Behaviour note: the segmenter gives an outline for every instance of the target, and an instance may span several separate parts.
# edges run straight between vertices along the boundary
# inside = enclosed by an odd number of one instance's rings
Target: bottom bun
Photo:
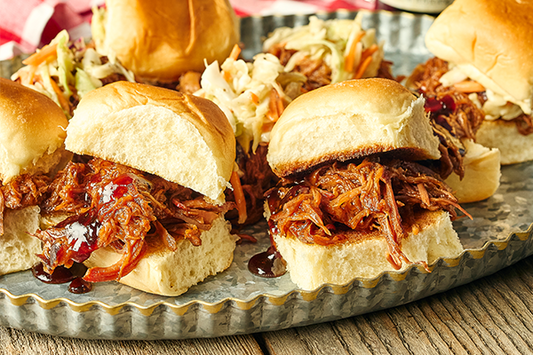
[[[185,292],[192,286],[202,281],[207,277],[223,271],[229,267],[233,260],[233,252],[235,248],[237,237],[230,234],[231,225],[224,219],[223,215],[213,222],[210,230],[202,233],[200,237],[202,242],[201,246],[193,246],[189,240],[182,239],[178,242],[176,251],[160,250],[148,250],[147,256],[143,257],[134,270],[120,280],[119,282],[132,287],[147,292],[167,296],[176,296]],[[89,267],[107,267],[119,261],[121,254],[114,252],[111,248],[97,249],[84,264]]]
[[[468,203],[483,200],[493,195],[498,188],[501,174],[500,169],[500,151],[497,149],[490,149],[476,143],[469,139],[462,140],[466,150],[463,162],[464,162],[465,173],[462,181],[457,174],[450,175],[445,181],[455,192],[454,194],[457,198],[459,203]]]
[[[504,165],[520,163],[526,161],[533,160],[533,134],[523,135],[518,132],[516,125],[513,121],[507,121],[499,119],[494,121],[489,121],[485,120],[479,129],[476,135],[476,142],[486,147],[495,148],[499,148],[501,155],[501,164]]]
[[[293,237],[274,236],[276,247],[286,261],[291,280],[301,289],[312,290],[326,283],[343,285],[356,278],[374,278],[384,271],[393,271],[394,269],[387,259],[387,253],[388,249],[385,237],[376,233],[369,237],[358,239],[354,242],[349,242],[332,246],[325,246],[314,244],[306,244]],[[419,233],[415,235],[411,233],[401,242],[401,249],[411,262],[423,261],[430,264],[442,257],[456,258],[464,250],[454,229],[447,212],[439,211],[437,212],[424,212],[417,215],[416,222],[420,228]],[[404,262],[400,271],[405,269],[409,266]]]
[[[36,255],[42,252],[41,247],[41,241],[30,234],[34,234],[39,227],[39,214],[40,210],[38,206],[33,206],[18,210],[5,209],[4,213],[4,233],[0,238],[0,275],[25,270],[30,268],[40,260]]]

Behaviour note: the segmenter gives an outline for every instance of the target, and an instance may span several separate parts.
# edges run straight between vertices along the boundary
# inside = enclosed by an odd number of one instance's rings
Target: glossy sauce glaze
[[[42,282],[50,284],[57,284],[70,283],[69,288],[69,292],[78,294],[88,292],[92,289],[92,285],[88,282],[84,281],[82,278],[87,269],[83,264],[76,263],[70,268],[66,268],[63,266],[57,266],[52,274],[47,273],[44,269],[42,263],[38,263],[32,267],[32,272],[35,278],[36,278]]]

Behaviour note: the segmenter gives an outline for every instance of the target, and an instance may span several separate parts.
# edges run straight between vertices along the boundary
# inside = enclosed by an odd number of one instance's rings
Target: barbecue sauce
[[[63,266],[59,266],[55,268],[51,275],[44,270],[42,262],[32,266],[32,272],[35,278],[36,278],[42,282],[50,284],[57,284],[70,283],[69,288],[69,292],[79,294],[88,292],[92,289],[92,285],[82,279],[87,269],[83,264],[76,263],[70,268],[66,268]]]
[[[282,276],[286,273],[286,263],[275,247],[272,235],[277,232],[277,228],[274,222],[269,221],[269,231],[271,246],[264,252],[255,255],[248,261],[248,268],[250,272],[260,277],[271,278]],[[276,209],[279,204],[279,196],[275,195],[276,196],[270,195],[266,197],[272,212]]]
[[[282,258],[280,254],[275,248],[274,246],[270,246],[267,251],[255,255],[249,260],[248,267],[249,271],[258,276],[268,278],[272,278],[281,276],[286,273],[286,267],[285,262]]]

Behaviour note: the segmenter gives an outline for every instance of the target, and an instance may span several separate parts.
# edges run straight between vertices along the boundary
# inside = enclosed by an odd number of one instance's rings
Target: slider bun
[[[281,177],[306,170],[318,164],[335,160],[344,161],[373,154],[394,151],[390,153],[408,160],[425,159],[440,159],[439,140],[434,135],[424,108],[424,99],[415,97],[411,92],[395,81],[375,78],[346,81],[317,89],[300,96],[289,105],[274,126],[271,135],[267,159],[274,172]]]
[[[463,160],[465,171],[464,177],[461,181],[458,175],[454,174],[450,175],[445,181],[455,192],[454,194],[457,198],[459,203],[465,203],[474,202],[486,199],[493,195],[499,186],[500,176],[500,151],[497,149],[490,149],[469,139],[463,139],[463,144],[467,150]]]
[[[347,283],[356,278],[374,278],[384,271],[395,270],[386,258],[388,249],[385,237],[377,232],[369,234],[359,233],[360,237],[353,241],[331,246],[325,246],[314,244],[307,244],[294,237],[275,235],[274,239],[277,249],[287,263],[287,267],[292,281],[300,288],[306,290],[312,290],[326,283],[342,285]],[[440,258],[455,258],[463,252],[463,248],[453,227],[448,213],[443,211],[432,212],[426,211],[416,216],[416,222],[420,227],[419,233],[415,235],[411,233],[401,241],[401,249],[411,262],[424,261],[430,265]],[[405,270],[409,265],[404,262],[400,271]]]
[[[456,64],[470,77],[480,83],[488,89],[501,94],[516,103],[523,102],[531,106],[531,98],[533,94],[533,47],[530,45],[533,41],[533,2],[529,1],[503,0],[499,1],[487,0],[456,0],[438,16],[428,31],[425,40],[427,48],[436,56],[449,62]]]
[[[66,136],[67,118],[59,106],[46,96],[22,85],[0,77],[0,181],[5,183],[22,173],[42,173],[46,174],[58,164],[65,152],[63,142]]]
[[[190,71],[202,72],[205,68],[204,59],[209,63],[217,60],[221,63],[229,55],[234,45],[240,42],[239,22],[228,0],[196,0],[192,1],[140,0],[106,0],[107,13],[105,23],[105,33],[104,48],[97,48],[105,54],[114,53],[124,66],[142,78],[163,81],[176,81],[183,72]]]
[[[484,146],[492,148],[499,148],[501,155],[501,164],[505,165],[518,163],[533,160],[533,134],[525,136],[518,132],[516,125],[513,121],[508,121],[501,119],[491,121],[485,120],[476,133],[476,142]]]
[[[33,206],[18,210],[5,209],[4,213],[4,234],[0,236],[0,275],[25,270],[30,268],[40,260],[36,255],[42,252],[41,247],[41,241],[31,235],[36,232],[39,227],[39,215],[40,209],[36,206]]]
[[[209,100],[157,87],[126,82],[116,82],[90,92],[81,100],[68,127],[65,144],[68,150],[78,154],[86,154],[125,165],[160,176],[168,180],[192,189],[206,196],[216,203],[221,203],[225,200],[223,192],[232,173],[235,156],[235,140],[232,129],[224,113],[213,103]]]
[[[173,252],[148,242],[149,248],[146,256],[142,258],[134,270],[118,282],[146,292],[168,296],[176,296],[186,292],[188,288],[202,281],[207,277],[223,271],[229,267],[233,259],[236,237],[230,234],[231,225],[221,216],[213,222],[210,231],[204,231],[200,237],[202,241],[201,246],[193,246],[189,240],[183,239],[177,242],[177,250]],[[117,263],[122,255],[115,252],[110,248],[96,250],[84,264],[89,267],[105,267]]]

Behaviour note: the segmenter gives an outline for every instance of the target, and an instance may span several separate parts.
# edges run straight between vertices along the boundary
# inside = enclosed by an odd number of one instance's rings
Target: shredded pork
[[[6,208],[15,210],[37,205],[42,201],[50,180],[47,176],[39,174],[37,175],[23,174],[14,178],[5,184],[0,184],[0,236],[4,235],[3,220],[4,220],[3,216]]]
[[[426,111],[430,112],[430,118],[434,127],[434,133],[440,140],[441,161],[440,174],[444,179],[454,171],[460,178],[464,176],[463,159],[465,152],[460,141],[463,138],[475,139],[475,135],[484,119],[484,112],[469,99],[467,94],[458,91],[453,87],[444,87],[439,80],[449,69],[447,62],[437,58],[433,58],[415,69],[414,73],[410,79],[414,85],[414,89],[426,96]]]
[[[429,169],[415,163],[392,161],[381,163],[376,159],[365,159],[361,164],[352,163],[346,164],[336,163],[321,167],[311,172],[301,181],[282,179],[280,186],[268,191],[268,201],[271,212],[270,223],[283,235],[293,235],[304,243],[324,245],[332,245],[346,241],[354,234],[349,231],[369,232],[377,231],[386,238],[388,246],[388,259],[396,269],[401,267],[402,262],[411,263],[400,249],[401,241],[410,230],[416,234],[419,228],[414,221],[415,213],[421,210],[437,211],[442,210],[449,212],[452,219],[457,217],[456,209],[463,211],[447,185]]]
[[[86,163],[70,163],[56,178],[51,184],[48,198],[43,202],[41,208],[45,213],[62,212],[73,215],[55,227],[35,233],[43,241],[43,253],[41,257],[45,270],[50,273],[59,265],[70,267],[75,262],[84,262],[94,250],[109,246],[122,254],[122,259],[110,267],[89,269],[83,279],[91,282],[117,280],[126,275],[135,267],[146,251],[148,243],[162,244],[168,250],[175,250],[177,241],[187,239],[194,245],[201,245],[200,233],[211,228],[211,224],[217,217],[233,207],[231,202],[218,207],[205,202],[202,196],[186,188],[158,177],[126,166],[95,158]]]
[[[255,153],[250,152],[249,154],[244,153],[241,148],[238,151],[238,158],[237,160],[240,170],[243,174],[240,178],[243,191],[245,195],[247,214],[246,225],[255,223],[261,219],[263,215],[264,209],[263,205],[265,192],[277,184],[278,179],[272,171],[266,159],[266,156],[268,148],[266,144],[260,144]],[[226,189],[226,201],[234,201],[233,191]],[[232,216],[230,211],[228,216],[233,222],[237,220],[237,215]],[[237,226],[237,223],[232,224]]]

